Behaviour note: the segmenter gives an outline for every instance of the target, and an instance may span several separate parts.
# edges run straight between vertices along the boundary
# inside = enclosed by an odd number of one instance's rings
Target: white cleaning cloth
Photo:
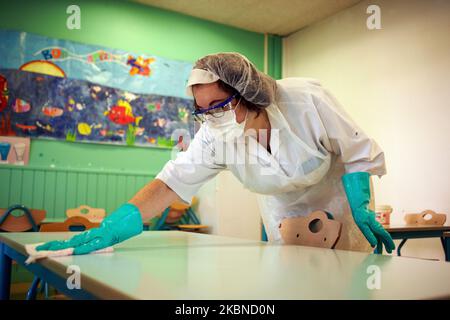
[[[73,254],[74,248],[70,248],[61,250],[57,250],[53,251],[48,250],[36,251],[36,247],[44,243],[38,243],[34,244],[29,244],[25,245],[25,249],[29,256],[25,262],[27,265],[36,261],[37,260],[49,257],[54,257],[69,256]],[[109,253],[114,251],[113,247],[108,247],[103,249],[92,252],[91,254],[102,253]]]

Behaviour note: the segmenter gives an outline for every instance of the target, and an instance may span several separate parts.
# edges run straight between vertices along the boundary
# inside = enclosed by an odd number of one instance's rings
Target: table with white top
[[[203,234],[174,231],[149,231],[115,246],[114,253],[48,258],[27,266],[28,270],[64,294],[75,299],[216,299],[220,300],[259,299],[418,299],[450,298],[450,263],[338,250],[298,246],[284,246],[249,240]],[[12,259],[23,265],[26,258],[25,244],[67,239],[73,236],[74,232],[54,233],[27,232],[23,233],[0,233],[0,299],[9,299]],[[68,285],[77,269],[80,274],[80,288],[70,289]]]

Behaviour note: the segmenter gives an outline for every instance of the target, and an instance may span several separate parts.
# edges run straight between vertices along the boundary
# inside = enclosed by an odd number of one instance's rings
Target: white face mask
[[[247,111],[245,119],[240,123],[237,122],[236,117],[236,111],[240,104],[240,99],[235,108],[232,110],[225,111],[222,117],[216,118],[210,116],[206,122],[210,130],[216,138],[222,139],[224,141],[232,141],[239,137],[243,136],[248,113],[248,109]]]

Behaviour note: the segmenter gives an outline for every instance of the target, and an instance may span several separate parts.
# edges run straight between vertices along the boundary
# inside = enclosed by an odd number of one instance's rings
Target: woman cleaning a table
[[[220,53],[206,56],[196,62],[187,83],[187,91],[194,99],[194,118],[202,124],[186,151],[178,153],[177,157],[167,163],[157,177],[140,190],[135,196],[104,219],[99,228],[84,232],[65,241],[52,241],[39,246],[37,250],[54,250],[74,248],[74,254],[84,254],[110,246],[140,234],[143,228],[143,221],[159,214],[173,202],[179,200],[189,203],[201,186],[223,170],[230,170],[246,188],[258,194],[258,200],[264,224],[270,242],[283,243],[278,227],[285,218],[304,216],[316,210],[323,210],[332,214],[334,218],[342,223],[342,232],[336,248],[351,250],[366,251],[382,242],[389,253],[395,248],[391,237],[375,219],[375,213],[367,208],[371,199],[370,185],[370,175],[376,175],[380,177],[386,173],[384,155],[377,143],[366,135],[349,117],[335,98],[314,79],[290,78],[276,81],[261,72],[245,57],[236,53]]]

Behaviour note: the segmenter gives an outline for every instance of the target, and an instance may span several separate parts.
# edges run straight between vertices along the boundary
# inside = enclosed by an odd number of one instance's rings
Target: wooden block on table
[[[436,225],[440,226],[444,225],[444,224],[446,220],[446,214],[439,214],[431,210],[426,210],[421,213],[417,213],[405,214],[404,219],[407,225]]]

